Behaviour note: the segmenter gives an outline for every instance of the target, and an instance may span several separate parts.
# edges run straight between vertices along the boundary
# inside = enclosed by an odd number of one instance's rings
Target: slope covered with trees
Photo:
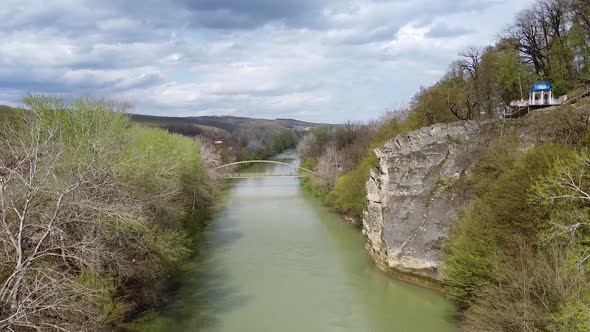
[[[176,133],[191,137],[199,137],[203,140],[210,142],[217,141],[222,143],[216,146],[226,162],[255,159],[263,159],[268,158],[285,150],[295,148],[298,141],[306,130],[321,125],[312,123],[289,119],[260,119],[230,116],[171,117],[167,117],[130,114],[131,121],[164,129],[172,133]]]
[[[190,240],[183,224],[191,213],[204,209],[209,205],[214,184],[201,153],[201,148],[195,140],[156,129],[130,124],[122,106],[108,102],[83,99],[67,104],[56,98],[30,96],[25,99],[26,111],[22,110],[9,121],[4,121],[0,133],[0,272],[0,329],[19,331],[37,330],[95,331],[119,325],[129,315],[163,303],[171,274],[190,253]]]

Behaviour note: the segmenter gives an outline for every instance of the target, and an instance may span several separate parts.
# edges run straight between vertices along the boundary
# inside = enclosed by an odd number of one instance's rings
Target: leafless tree
[[[470,46],[463,50],[460,54],[459,67],[470,76],[473,80],[477,82],[479,78],[479,69],[483,53],[484,53],[483,48],[474,46]]]
[[[548,44],[547,27],[544,20],[538,21],[538,12],[532,9],[528,9],[518,14],[515,24],[508,31],[509,36],[513,41],[517,50],[521,53],[527,63],[531,63],[535,68],[536,72],[542,74],[549,74],[547,54],[549,46]]]
[[[210,141],[196,136],[195,140],[198,142],[201,149],[201,157],[207,169],[210,178],[215,179],[219,178],[223,174],[220,174],[221,170],[216,169],[223,164],[222,159],[220,155],[214,145]]]
[[[571,6],[573,13],[583,29],[587,32],[588,37],[590,37],[590,7],[586,0],[571,0]]]
[[[309,156],[314,146],[317,142],[317,137],[313,134],[306,134],[300,141],[297,146],[297,152],[302,156]]]
[[[333,189],[339,177],[342,173],[341,171],[342,167],[343,157],[340,152],[333,145],[329,145],[326,149],[323,154],[319,157],[318,162],[316,166],[316,172],[319,178],[326,187],[330,189]]]

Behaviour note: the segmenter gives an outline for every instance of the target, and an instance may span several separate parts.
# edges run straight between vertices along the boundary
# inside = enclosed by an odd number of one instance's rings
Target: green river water
[[[314,332],[349,331],[354,332],[411,331],[453,331],[451,320],[452,306],[443,296],[434,291],[391,279],[372,266],[364,248],[364,240],[360,230],[342,221],[338,215],[324,207],[300,187],[298,178],[276,178],[236,179],[213,215],[213,219],[203,235],[199,254],[195,256],[181,276],[180,286],[170,305],[163,310],[161,317],[150,326],[149,330],[164,331],[249,332],[283,331],[288,332]],[[284,173],[291,170],[287,166],[271,165],[262,167],[267,173]]]

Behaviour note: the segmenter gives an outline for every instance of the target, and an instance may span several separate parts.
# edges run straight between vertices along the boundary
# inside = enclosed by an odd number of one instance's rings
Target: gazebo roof
[[[540,81],[534,83],[531,88],[531,92],[540,91],[548,91],[553,90],[553,88],[551,84],[549,82],[545,81]]]

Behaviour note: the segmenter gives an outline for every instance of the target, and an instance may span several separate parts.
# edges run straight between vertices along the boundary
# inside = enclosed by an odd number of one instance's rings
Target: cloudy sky
[[[468,45],[486,45],[513,20],[515,13],[531,4],[530,0],[167,0],[2,0],[0,14],[0,104],[18,105],[26,92],[59,95],[67,99],[79,96],[101,97],[131,102],[134,113],[174,116],[231,115],[269,118],[286,117],[312,121],[337,122],[375,118],[386,109],[407,103],[420,86],[431,84],[441,76],[460,49]]]

